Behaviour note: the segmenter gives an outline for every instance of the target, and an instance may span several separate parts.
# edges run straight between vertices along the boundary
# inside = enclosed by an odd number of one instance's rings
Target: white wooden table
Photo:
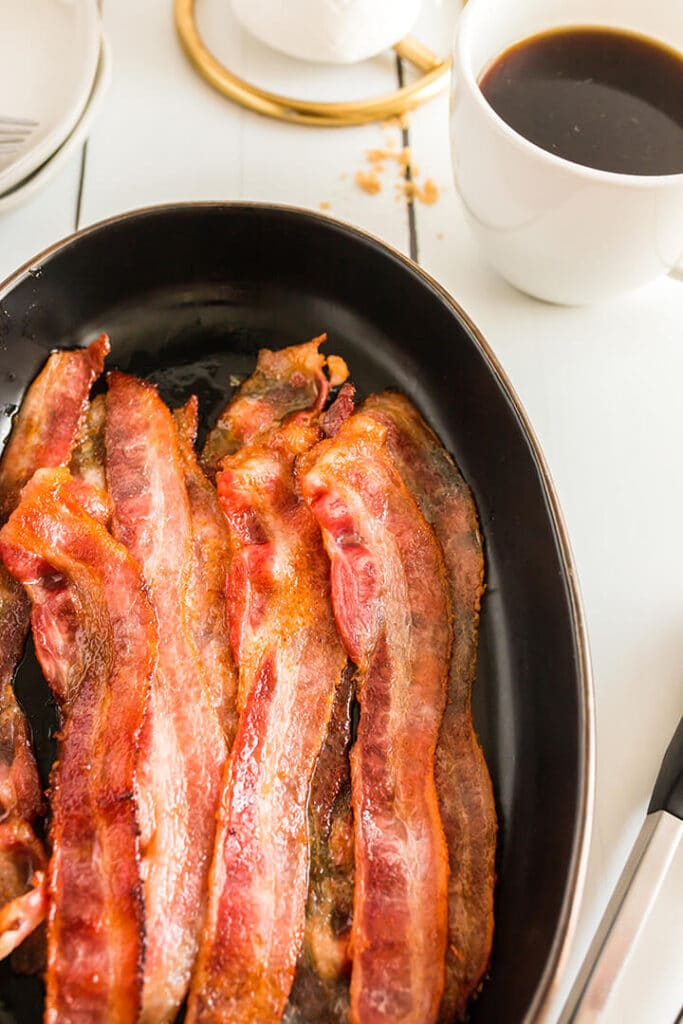
[[[561,308],[540,303],[515,292],[484,265],[469,236],[451,180],[446,96],[412,115],[408,129],[414,162],[442,188],[435,205],[410,204],[395,195],[396,170],[384,169],[382,192],[371,197],[353,182],[368,149],[385,146],[388,131],[380,125],[338,130],[302,128],[270,121],[231,105],[208,87],[190,68],[175,38],[170,0],[103,0],[103,19],[114,57],[113,84],[87,146],[27,206],[0,217],[0,279],[54,241],[85,225],[135,207],[178,200],[263,199],[316,209],[329,202],[329,215],[362,226],[414,257],[453,293],[484,333],[511,377],[543,445],[563,506],[579,572],[592,650],[597,708],[597,788],[591,856],[580,918],[563,993],[574,975],[643,818],[661,758],[683,708],[683,285],[666,279],[613,302],[593,308]],[[390,53],[360,67],[339,69],[298,65],[267,50],[238,31],[226,0],[199,0],[200,27],[216,52],[250,80],[313,98],[347,98],[394,89],[400,70]],[[672,1022],[677,1012],[660,981],[683,976],[682,936],[683,876],[672,879],[657,914],[679,949],[652,947],[635,964],[614,1000],[608,1020],[625,1024]],[[425,0],[425,12],[415,34],[441,52],[448,51],[457,0]]]

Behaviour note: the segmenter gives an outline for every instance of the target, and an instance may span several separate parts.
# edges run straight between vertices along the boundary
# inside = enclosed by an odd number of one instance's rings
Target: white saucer
[[[32,119],[38,125],[15,153],[3,157],[0,150],[0,194],[5,192],[41,166],[64,141],[81,117],[91,92],[100,54],[101,25],[96,0],[4,0],[0,5],[0,116]]]
[[[95,80],[85,108],[80,119],[67,138],[57,150],[43,165],[12,188],[0,196],[0,213],[8,211],[26,202],[48,182],[68,160],[73,153],[86,139],[95,117],[99,110],[111,78],[111,51],[106,38],[102,37],[100,54]]]

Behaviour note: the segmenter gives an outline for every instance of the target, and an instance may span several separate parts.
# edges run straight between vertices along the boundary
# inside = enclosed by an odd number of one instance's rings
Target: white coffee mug
[[[467,219],[488,261],[511,283],[524,292],[549,301],[566,304],[586,304],[608,298],[673,271],[683,256],[683,173],[653,176],[613,173],[582,166],[545,151],[513,130],[491,108],[477,85],[482,73],[508,46],[544,30],[569,26],[601,26],[635,31],[683,51],[683,18],[680,0],[660,0],[650,4],[637,0],[517,0],[511,4],[493,0],[469,0],[460,18],[455,45],[451,105],[451,141],[455,183],[465,205]]]
[[[334,63],[354,63],[372,56],[391,46],[409,33],[418,16],[422,0],[232,0],[234,12],[243,25],[260,40],[275,49],[301,59]]]

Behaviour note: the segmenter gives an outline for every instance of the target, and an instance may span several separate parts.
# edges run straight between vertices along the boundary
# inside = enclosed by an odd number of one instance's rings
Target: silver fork
[[[0,115],[0,156],[12,155],[29,137],[38,125],[37,121],[25,118],[19,118]]]

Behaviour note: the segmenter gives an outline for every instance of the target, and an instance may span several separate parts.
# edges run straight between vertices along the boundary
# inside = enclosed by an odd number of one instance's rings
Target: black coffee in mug
[[[494,60],[479,81],[480,90],[495,112],[513,129],[533,143],[559,157],[600,170],[639,175],[659,175],[683,173],[683,55],[654,40],[621,30],[586,27],[570,27],[539,33],[510,47]]]

